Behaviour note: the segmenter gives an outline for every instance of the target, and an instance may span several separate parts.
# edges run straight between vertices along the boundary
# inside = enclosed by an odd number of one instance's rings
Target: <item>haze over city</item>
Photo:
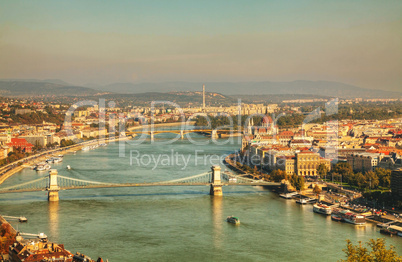
[[[249,3],[241,1],[155,1],[151,2],[127,1],[102,2],[98,1],[1,1],[0,6],[0,79],[59,79],[78,85],[104,85],[115,82],[214,81],[271,81],[320,80],[341,82],[365,88],[393,91],[400,91],[402,66],[401,41],[401,23],[402,1],[335,1],[294,1],[290,2],[256,1]]]

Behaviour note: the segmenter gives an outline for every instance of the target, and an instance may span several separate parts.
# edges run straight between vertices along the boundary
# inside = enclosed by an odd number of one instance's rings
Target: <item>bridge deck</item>
[[[163,186],[210,186],[212,183],[126,183],[124,184],[112,184],[96,185],[74,186],[64,187],[60,187],[60,191],[63,190],[86,189],[110,188],[133,187],[140,187]],[[221,183],[222,186],[279,186],[281,183],[261,182],[252,182],[248,183]],[[14,190],[0,191],[0,194],[11,193],[33,192],[46,191],[48,190],[45,188],[39,188],[35,189],[18,189]]]

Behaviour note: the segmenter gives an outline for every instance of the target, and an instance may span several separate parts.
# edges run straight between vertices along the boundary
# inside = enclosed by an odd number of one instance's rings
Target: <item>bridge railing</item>
[[[57,179],[58,185],[60,188],[69,187],[79,186],[80,187],[92,185],[113,185],[113,183],[109,183],[92,181],[79,179],[67,177],[59,175],[58,175]]]
[[[33,189],[44,189],[48,186],[49,182],[49,177],[47,176],[35,180],[20,184],[3,188],[0,188],[0,192],[4,192],[16,190]]]
[[[212,179],[212,172],[206,172],[200,174],[188,177],[173,180],[158,182],[158,183],[163,184],[167,184],[182,183],[184,184],[189,183],[187,184],[196,183],[211,183]]]

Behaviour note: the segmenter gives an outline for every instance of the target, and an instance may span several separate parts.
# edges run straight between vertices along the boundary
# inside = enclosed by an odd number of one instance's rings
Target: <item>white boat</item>
[[[289,193],[285,193],[278,195],[281,197],[286,199],[290,199],[297,195],[297,192],[293,192]]]
[[[90,150],[90,147],[88,146],[85,147],[84,148],[83,146],[82,151],[86,151]]]
[[[69,170],[72,168],[70,167],[72,166],[68,165],[65,167]]]
[[[317,203],[313,205],[313,212],[322,214],[327,215],[331,215],[332,211],[332,209],[326,205]]]
[[[343,210],[338,213],[342,218],[343,221],[353,224],[358,225],[363,225],[366,223],[365,216],[363,215],[359,215],[348,210]]]
[[[39,164],[33,169],[39,172],[40,171],[45,171],[46,169],[45,168],[45,164]]]
[[[63,161],[64,160],[60,157],[53,157],[52,160],[53,158],[53,163],[59,163]]]
[[[306,204],[309,202],[305,199],[299,199],[295,201],[297,202],[295,203],[302,204]]]

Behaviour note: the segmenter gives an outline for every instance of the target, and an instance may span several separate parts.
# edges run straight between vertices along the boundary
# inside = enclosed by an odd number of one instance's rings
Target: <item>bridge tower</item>
[[[151,131],[150,133],[150,137],[152,142],[154,141],[154,131]]]
[[[216,129],[212,130],[211,134],[211,138],[213,139],[217,139],[219,137]]]
[[[222,191],[221,176],[221,172],[220,174],[221,169],[220,166],[216,165],[211,167],[212,171],[212,182],[210,186],[210,195],[217,196],[222,196],[223,192]]]
[[[182,130],[180,130],[180,135],[181,139],[184,139],[184,131]]]
[[[59,201],[59,192],[60,188],[58,185],[57,181],[57,177],[58,173],[56,169],[51,169],[49,172],[49,184],[47,188],[46,189],[48,192],[48,201],[52,201],[51,202],[55,201]]]

